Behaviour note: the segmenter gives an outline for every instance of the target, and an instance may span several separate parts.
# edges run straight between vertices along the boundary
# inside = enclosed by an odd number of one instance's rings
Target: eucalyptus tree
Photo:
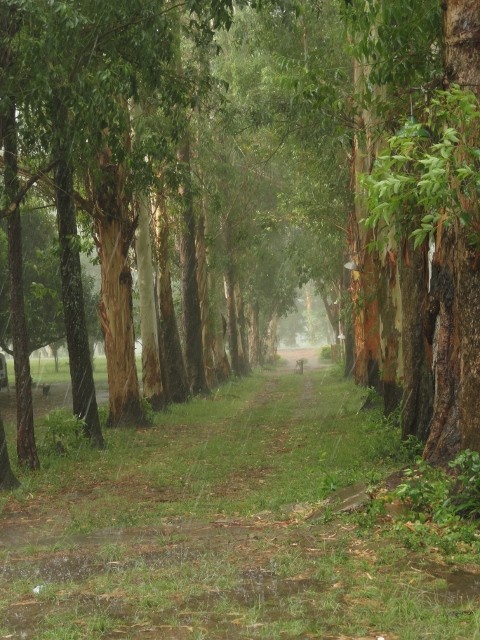
[[[478,163],[476,152],[478,141],[480,54],[476,33],[480,24],[480,9],[475,2],[445,2],[443,9],[443,34],[440,33],[440,6],[435,6],[435,12],[425,14],[430,20],[434,15],[436,29],[424,30],[421,42],[426,50],[438,58],[444,50],[443,67],[437,77],[447,90],[431,94],[432,83],[423,85],[428,97],[426,108],[424,99],[412,108],[420,123],[408,118],[403,127],[390,138],[388,152],[381,156],[367,185],[370,202],[370,225],[384,224],[401,239],[408,251],[404,251],[424,283],[418,290],[425,304],[423,329],[419,329],[418,351],[432,368],[435,382],[431,418],[422,434],[427,439],[424,456],[432,462],[446,462],[461,448],[480,449],[473,399],[478,390],[478,332],[473,318],[478,316],[478,276],[474,258],[478,241],[476,226]],[[420,386],[422,368],[415,354],[404,372]],[[409,420],[425,421],[425,399],[413,393],[416,416],[409,411]],[[397,8],[398,34],[407,34],[411,28],[408,16]],[[390,68],[395,69],[388,41],[378,38],[389,55]],[[404,334],[415,343],[416,333],[409,331]],[[430,257],[429,270],[425,269],[427,249]],[[413,245],[418,246],[416,256],[412,251]],[[414,9],[412,2],[403,10]],[[420,19],[416,24],[425,25]]]
[[[345,5],[351,49],[354,58],[355,106],[354,185],[358,195],[361,191],[361,175],[370,172],[376,156],[386,137],[397,129],[403,116],[414,115],[417,96],[426,95],[439,78],[440,44],[440,4],[434,0],[422,4],[396,1],[389,2],[353,2]],[[364,345],[365,358],[357,366],[357,377],[368,382],[373,367],[376,372],[375,382],[380,383],[385,397],[385,408],[388,412],[398,397],[398,381],[403,378],[404,388],[404,420],[413,424],[417,400],[432,397],[432,383],[428,375],[428,361],[419,332],[422,325],[422,305],[418,305],[405,284],[413,278],[403,279],[400,274],[415,276],[412,271],[418,272],[418,264],[409,271],[410,260],[402,260],[411,253],[411,245],[406,252],[396,238],[386,230],[374,233],[360,222],[368,215],[362,199],[357,197],[351,223],[350,259],[361,267],[352,280],[354,298],[363,302],[355,316],[355,331],[357,342]],[[401,313],[408,324],[400,337],[398,328],[403,322]],[[416,336],[414,350],[407,336]],[[417,358],[417,365],[412,370],[413,358]],[[425,426],[421,426],[417,433],[425,432]],[[423,415],[428,423],[428,410]]]
[[[255,247],[260,261],[257,266],[271,276],[272,292],[280,309],[283,304],[282,291],[292,298],[296,285],[312,273],[329,288],[331,273],[335,272],[334,281],[341,284],[347,229],[347,217],[352,204],[349,188],[348,154],[351,150],[351,138],[343,123],[347,113],[342,100],[348,96],[349,71],[340,42],[342,30],[335,2],[329,2],[316,7],[315,3],[300,3],[295,6],[265,7],[257,14],[247,9],[238,13],[232,30],[222,41],[224,52],[216,64],[220,75],[228,85],[225,136],[237,153],[236,166],[245,165],[243,182],[236,178],[240,193],[227,189],[225,211],[229,210],[234,202],[238,212],[233,223],[253,247],[262,236],[266,245]],[[265,300],[255,299],[255,269],[247,267],[249,293],[246,297],[254,317],[268,307],[269,292],[265,291]],[[294,277],[276,281],[274,249]],[[274,223],[269,232],[265,213],[269,211]],[[247,250],[249,267],[257,264]],[[257,191],[263,180],[264,196]],[[224,151],[228,146],[222,138],[220,143]],[[238,222],[243,213],[247,221]],[[264,251],[264,266],[259,255]],[[304,234],[300,231],[307,225],[308,231]],[[230,175],[226,182],[233,183]]]
[[[0,22],[3,37],[0,46],[0,74],[4,91],[0,112],[0,133],[4,159],[3,188],[3,212],[8,215],[7,230],[8,248],[9,290],[12,319],[12,337],[14,357],[17,416],[17,455],[20,463],[33,470],[39,468],[39,461],[35,442],[32,397],[32,383],[30,371],[28,337],[24,304],[22,234],[18,194],[20,190],[18,171],[18,133],[16,113],[17,105],[17,95],[10,79],[16,73],[17,61],[14,44],[20,27],[16,6],[3,5],[0,9]]]

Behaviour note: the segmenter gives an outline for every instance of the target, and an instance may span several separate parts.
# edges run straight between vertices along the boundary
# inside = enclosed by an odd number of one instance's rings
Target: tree
[[[95,447],[103,448],[104,444],[100,426],[86,320],[79,246],[79,240],[76,221],[76,210],[74,200],[73,168],[66,143],[68,139],[63,129],[67,116],[65,111],[59,103],[57,111],[56,132],[59,137],[56,149],[55,188],[60,256],[60,267],[63,309],[68,350],[72,392],[73,414],[83,421],[85,435]]]
[[[178,403],[185,402],[190,394],[189,386],[182,351],[172,291],[172,286],[169,260],[170,248],[169,244],[170,222],[163,193],[158,193],[157,198],[157,206],[155,230],[156,242],[156,287],[159,311],[159,332],[164,350],[166,380],[169,399]]]
[[[480,333],[478,325],[480,310],[480,275],[476,265],[478,246],[478,192],[461,186],[459,179],[464,173],[457,171],[450,184],[450,188],[459,190],[458,202],[453,202],[453,210],[445,209],[445,215],[451,219],[448,224],[439,223],[437,228],[431,292],[434,308],[436,331],[433,337],[434,356],[435,392],[432,420],[424,454],[429,461],[443,463],[453,458],[460,448],[480,451],[480,435],[476,406],[480,384]],[[478,126],[480,87],[480,42],[478,38],[480,27],[480,4],[467,0],[448,0],[444,6],[445,80],[449,87],[456,83],[463,92],[473,92],[476,98],[472,101],[477,117],[465,112],[458,124],[457,148],[453,153],[460,169],[468,160],[468,150],[479,146]]]
[[[30,372],[28,336],[26,323],[23,284],[22,232],[19,206],[15,206],[9,213],[7,225],[9,282],[10,301],[12,317],[12,329],[17,409],[17,455],[20,463],[32,470],[40,468],[35,442],[32,399],[32,382]],[[3,145],[5,166],[3,191],[5,205],[16,202],[19,191],[18,168],[18,151],[16,105],[16,95],[11,91],[5,95],[0,114],[0,132]],[[12,49],[12,42],[19,27],[15,8],[3,6],[0,10],[0,22],[6,37],[0,48],[0,74],[6,78],[13,72],[16,63]]]

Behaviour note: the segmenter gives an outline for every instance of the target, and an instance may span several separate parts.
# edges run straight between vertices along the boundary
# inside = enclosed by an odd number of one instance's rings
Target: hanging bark
[[[405,242],[400,262],[400,279],[402,299],[402,346],[403,368],[402,433],[404,439],[411,435],[425,442],[427,438],[432,413],[433,391],[433,381],[431,367],[431,347],[428,343],[425,330],[428,323],[428,270],[425,252],[419,250],[413,251],[413,241]],[[428,331],[433,336],[434,331]]]
[[[478,390],[480,386],[480,332],[477,324],[480,313],[480,276],[477,251],[471,244],[468,237],[470,230],[457,220],[447,228],[440,228],[437,235],[432,280],[432,299],[434,323],[433,358],[435,394],[430,432],[423,455],[429,462],[444,463],[450,459],[462,448],[469,448],[480,451],[480,431],[478,427]],[[480,4],[473,0],[447,0],[444,5],[445,79],[448,84],[454,83],[480,94]],[[464,196],[461,204],[462,208],[471,214],[474,221],[478,216],[478,204]],[[478,146],[478,138],[469,143]]]
[[[181,286],[183,309],[183,323],[185,335],[185,352],[186,368],[191,392],[195,394],[208,392],[209,388],[206,380],[202,341],[202,326],[197,277],[197,264],[195,244],[196,230],[193,194],[190,182],[190,142],[187,130],[177,153],[178,159],[184,166],[186,177],[179,191],[181,198],[181,209],[182,226],[179,236],[179,246],[181,277]]]
[[[14,489],[20,486],[20,484],[13,473],[10,465],[3,421],[0,415],[0,490],[9,490]]]
[[[32,470],[40,468],[35,441],[32,396],[32,383],[30,370],[28,337],[25,313],[24,298],[23,273],[22,234],[20,208],[18,205],[14,212],[9,215],[7,232],[8,240],[8,256],[11,321],[15,376],[17,416],[17,454],[20,464]],[[7,202],[13,202],[19,190],[17,159],[17,139],[15,105],[12,100],[2,116],[0,126],[3,135],[4,155],[4,189]]]
[[[99,419],[85,314],[80,257],[77,241],[78,237],[76,218],[76,213],[73,195],[73,171],[64,141],[59,143],[56,155],[58,161],[55,172],[55,192],[60,251],[60,269],[62,292],[62,298],[69,358],[73,407],[73,413],[84,421],[85,434],[94,446],[102,448],[104,444]],[[57,128],[61,141],[61,122]],[[57,114],[65,116],[59,108]]]
[[[125,178],[123,166],[113,162],[109,150],[105,149],[98,157],[98,175],[93,187],[93,194],[95,205],[95,224],[101,269],[101,297],[100,312],[105,341],[109,390],[109,415],[107,423],[110,427],[131,426],[145,423],[145,417],[141,402],[138,378],[135,359],[135,348],[132,301],[132,277],[128,260],[129,250],[133,240],[135,225],[130,212],[128,199],[124,191]]]
[[[163,345],[168,392],[171,400],[177,403],[185,402],[189,396],[189,389],[174,306],[169,265],[169,222],[164,197],[158,196],[156,220],[156,233],[157,295],[159,307],[159,316],[161,332],[159,332],[160,340]]]

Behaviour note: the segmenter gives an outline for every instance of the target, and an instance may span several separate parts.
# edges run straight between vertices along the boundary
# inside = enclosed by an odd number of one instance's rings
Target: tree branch
[[[14,213],[31,187],[42,178],[48,174],[57,163],[57,160],[53,160],[45,167],[41,169],[30,177],[19,191],[13,201],[6,207],[0,211],[0,219],[6,218]]]

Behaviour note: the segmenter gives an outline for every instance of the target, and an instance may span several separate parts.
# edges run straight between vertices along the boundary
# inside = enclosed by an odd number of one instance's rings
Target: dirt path
[[[444,611],[463,612],[478,596],[480,577],[473,567],[457,572],[405,550],[382,536],[378,527],[365,536],[354,519],[323,511],[319,503],[291,500],[296,494],[314,495],[321,476],[310,475],[320,466],[325,447],[337,448],[347,405],[329,417],[327,394],[336,392],[345,404],[345,390],[327,390],[313,352],[281,352],[287,364],[250,381],[251,395],[244,402],[236,382],[226,388],[217,408],[214,397],[182,409],[186,417],[162,425],[157,430],[125,434],[126,445],[119,436],[103,454],[66,462],[55,469],[65,484],[58,486],[56,478],[46,479],[5,503],[0,518],[0,637],[31,640],[109,640],[113,638],[183,640],[293,640],[317,638],[324,640],[406,640],[429,637],[430,620],[415,620],[418,610],[406,614],[405,588],[426,602],[438,619]],[[453,640],[474,637],[470,620],[450,635],[444,623],[441,638]],[[293,375],[294,364],[301,357],[308,359],[302,376]],[[312,451],[320,436],[328,443]],[[37,404],[37,411],[46,407],[53,397]]]

